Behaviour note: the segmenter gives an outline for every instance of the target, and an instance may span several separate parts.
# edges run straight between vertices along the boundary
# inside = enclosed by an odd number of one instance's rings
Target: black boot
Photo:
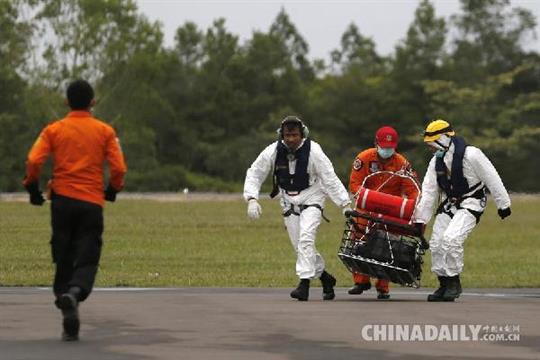
[[[386,300],[390,299],[390,295],[389,292],[382,290],[377,289],[377,294],[378,292],[377,299],[380,300]]]
[[[307,301],[309,296],[310,279],[301,279],[299,284],[296,289],[293,290],[290,294],[291,297],[296,299],[300,301]]]
[[[355,285],[348,290],[348,294],[353,295],[359,295],[363,293],[363,291],[369,290],[371,287],[371,283],[355,283]]]
[[[80,288],[75,287],[70,289],[67,293],[62,294],[57,300],[57,306],[61,309],[63,317],[63,329],[62,340],[67,341],[76,341],[79,339],[78,337],[80,325],[78,309],[78,297],[77,297],[80,293]]]
[[[451,302],[458,298],[462,292],[462,289],[460,281],[459,275],[455,275],[457,276],[449,277],[448,279],[448,283],[446,291],[445,291],[443,296],[443,300]]]
[[[448,285],[449,277],[442,276],[438,276],[440,286],[439,287],[433,294],[428,295],[427,301],[432,302],[444,301],[444,295],[446,291]]]
[[[324,270],[320,277],[323,289],[323,300],[333,300],[335,297],[334,287],[336,284],[336,280],[332,275],[325,271]]]

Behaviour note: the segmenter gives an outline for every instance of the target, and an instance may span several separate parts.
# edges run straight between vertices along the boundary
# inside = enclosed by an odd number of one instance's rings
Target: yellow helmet
[[[424,132],[424,142],[432,142],[438,140],[441,136],[443,134],[450,136],[456,135],[451,126],[447,121],[440,119],[433,121],[429,123]]]

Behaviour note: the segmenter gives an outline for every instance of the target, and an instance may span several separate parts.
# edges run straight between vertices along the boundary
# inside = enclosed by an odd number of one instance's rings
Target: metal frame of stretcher
[[[411,224],[402,224],[383,218],[380,214],[359,212],[354,210],[346,213],[345,229],[343,233],[341,245],[338,252],[338,256],[346,267],[352,272],[356,272],[368,275],[372,277],[385,279],[404,286],[419,287],[420,285],[423,256],[428,245],[422,234]],[[375,232],[384,234],[388,247],[389,258],[385,261],[361,252],[362,247],[366,246],[367,242]],[[390,173],[394,176],[407,178],[414,183],[420,193],[418,185],[412,175],[405,171],[394,172],[380,171],[369,175],[364,180],[363,186],[369,177],[383,173]],[[357,224],[358,219],[368,220],[367,226]],[[406,249],[408,253],[394,253],[400,249]],[[405,267],[403,261],[399,264],[398,258],[402,260],[405,256]],[[388,180],[375,190],[380,189]]]

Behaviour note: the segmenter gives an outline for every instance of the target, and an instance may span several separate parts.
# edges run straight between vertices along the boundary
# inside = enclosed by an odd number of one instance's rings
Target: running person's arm
[[[106,145],[106,159],[109,165],[110,173],[110,184],[117,192],[122,190],[124,186],[124,177],[127,171],[127,167],[124,158],[119,142],[119,140],[115,132],[111,128],[111,131],[108,135]]]
[[[23,185],[26,187],[32,184],[39,182],[39,178],[41,171],[42,166],[47,159],[50,154],[52,149],[50,136],[49,131],[47,126],[41,133],[33,145],[28,155],[26,163],[26,175],[23,181]]]

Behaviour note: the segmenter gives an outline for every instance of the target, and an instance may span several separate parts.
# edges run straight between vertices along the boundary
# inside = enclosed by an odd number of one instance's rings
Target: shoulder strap
[[[464,139],[460,137],[455,136],[451,138],[454,145],[454,154],[452,162],[452,168],[451,177],[450,181],[452,185],[452,190],[453,196],[458,198],[469,192],[469,185],[463,174],[463,164],[464,156],[467,145]]]
[[[272,190],[269,196],[273,199],[279,192],[277,174],[277,165],[279,157],[281,151],[286,151],[285,147],[280,140],[279,142],[278,140],[276,147],[276,157],[273,166],[273,171],[272,181],[273,185]]]
[[[437,177],[437,182],[440,188],[444,191],[447,196],[447,197],[451,197],[451,185],[449,180],[447,176],[447,170],[446,166],[442,157],[438,157],[436,158],[435,169]]]

